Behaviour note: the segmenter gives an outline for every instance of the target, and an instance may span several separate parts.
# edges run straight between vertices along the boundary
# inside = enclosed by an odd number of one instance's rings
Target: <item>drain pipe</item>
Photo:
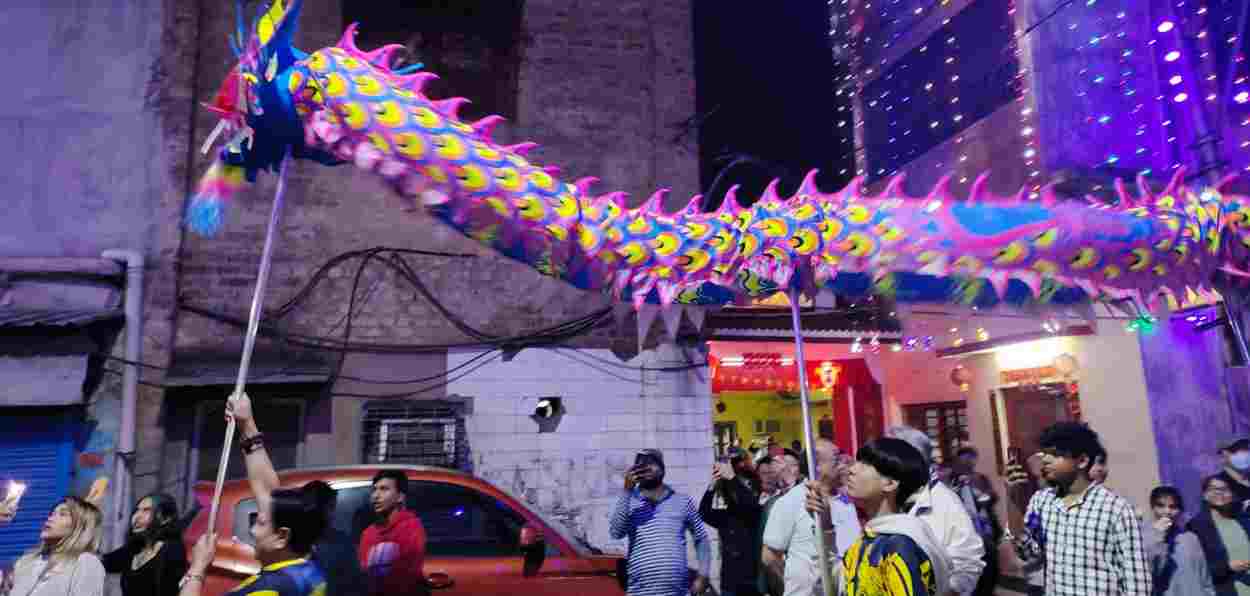
[[[111,535],[111,542],[114,548],[124,544],[128,524],[125,519],[133,477],[133,461],[135,449],[136,415],[140,371],[137,363],[141,361],[142,351],[142,329],[144,262],[144,254],[133,250],[115,249],[102,252],[102,258],[124,262],[126,266],[126,278],[124,302],[125,326],[125,359],[129,362],[124,365],[121,424],[115,447],[112,505],[113,509],[113,525]]]

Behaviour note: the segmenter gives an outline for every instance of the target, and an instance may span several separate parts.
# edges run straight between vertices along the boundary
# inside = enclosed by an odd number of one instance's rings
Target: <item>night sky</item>
[[[822,173],[817,182],[824,191],[839,188],[850,178],[837,172],[843,168],[853,171],[853,159],[835,137],[834,66],[828,40],[829,10],[825,2],[786,2],[764,3],[741,0],[694,0],[694,21],[697,109],[701,123],[699,134],[701,187],[706,193],[727,161],[716,160],[726,154],[745,154],[763,161],[768,165],[737,165],[716,185],[713,205],[718,205],[725,189],[735,182],[744,185],[738,196],[755,198],[771,177],[781,177],[783,192],[794,189],[808,169],[819,168]]]

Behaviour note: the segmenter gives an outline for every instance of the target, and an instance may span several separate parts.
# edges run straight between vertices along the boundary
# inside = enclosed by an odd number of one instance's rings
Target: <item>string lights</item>
[[[1067,168],[1101,170],[1112,176],[1165,175],[1185,162],[1202,165],[1198,118],[1205,118],[1212,136],[1223,140],[1221,160],[1250,172],[1250,88],[1250,65],[1245,64],[1244,15],[1237,0],[1067,0],[1027,23],[1014,2],[929,0],[830,0],[830,41],[836,60],[848,66],[835,79],[838,108],[836,127],[853,130],[839,139],[856,153],[857,174],[875,180],[905,169],[913,176],[929,179],[952,171],[956,182],[966,183],[994,160],[1002,160],[1002,141],[976,143],[1001,131],[971,126],[1005,104],[996,100],[1010,93],[1018,120],[1019,163],[1031,191],[1039,192],[1045,173]],[[1011,28],[1004,45],[995,45],[995,33],[1005,21]],[[995,148],[979,157],[968,142]],[[1044,97],[1032,92],[1040,82],[1049,90]],[[987,68],[984,54],[993,54],[998,63]]]

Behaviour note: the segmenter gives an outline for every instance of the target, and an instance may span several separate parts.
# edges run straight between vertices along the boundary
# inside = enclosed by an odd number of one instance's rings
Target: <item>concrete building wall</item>
[[[623,474],[640,448],[661,448],[666,462],[666,483],[698,500],[706,487],[714,457],[712,446],[712,401],[705,367],[682,372],[641,371],[639,367],[678,367],[689,361],[681,349],[668,346],[621,364],[607,350],[525,350],[510,362],[496,361],[447,386],[450,393],[472,398],[473,412],[467,421],[475,474],[490,481],[561,522],[596,547],[624,553],[625,542],[609,539],[608,526],[611,510],[623,487]],[[561,396],[567,412],[554,433],[541,433],[530,417],[540,396]],[[461,365],[477,353],[452,353],[448,359],[449,366]]]
[[[0,160],[7,164],[0,176],[6,190],[5,217],[0,218],[0,255],[26,257],[98,257],[106,248],[138,250],[146,258],[143,359],[158,366],[169,363],[179,234],[177,225],[185,196],[184,144],[170,141],[186,133],[192,106],[187,87],[195,61],[194,10],[178,0],[139,0],[123,3],[93,0],[57,4],[20,0],[6,3],[0,25],[0,48],[7,57],[15,83],[0,99]],[[161,390],[143,386],[139,394],[135,493],[153,489],[160,458]],[[91,417],[113,417],[120,409],[120,379],[110,374],[92,398]],[[145,381],[160,382],[159,372],[144,370]],[[112,447],[102,453],[107,466],[112,466]],[[114,353],[121,356],[120,339]]]

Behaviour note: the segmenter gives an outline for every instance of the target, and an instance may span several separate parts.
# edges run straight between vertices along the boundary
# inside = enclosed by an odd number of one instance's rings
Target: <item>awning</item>
[[[100,355],[110,348],[122,326],[124,315],[120,308],[88,309],[24,309],[0,307],[0,388],[0,406],[61,406],[81,403],[98,385],[102,372],[103,359]]]

